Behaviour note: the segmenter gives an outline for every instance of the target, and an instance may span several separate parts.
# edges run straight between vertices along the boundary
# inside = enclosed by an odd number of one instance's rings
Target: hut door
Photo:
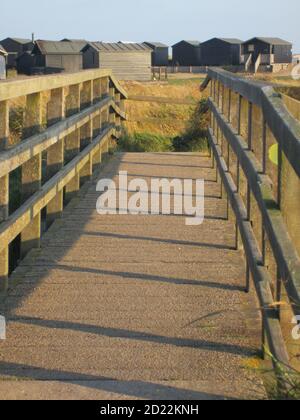
[[[0,80],[6,79],[6,68],[5,57],[1,56],[0,57]]]

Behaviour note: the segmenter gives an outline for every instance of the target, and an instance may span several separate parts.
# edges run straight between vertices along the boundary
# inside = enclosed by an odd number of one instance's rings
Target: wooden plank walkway
[[[6,315],[8,321],[7,340],[0,342],[0,399],[30,398],[163,399],[194,399],[261,398],[264,394],[261,381],[254,371],[247,368],[259,351],[260,325],[258,306],[253,294],[244,294],[243,287],[245,282],[244,261],[241,253],[234,250],[234,225],[225,219],[226,202],[220,198],[220,187],[216,181],[210,159],[196,154],[120,154],[107,164],[101,174],[102,178],[115,176],[119,170],[127,170],[130,178],[143,178],[149,182],[151,177],[206,178],[206,220],[202,226],[187,228],[181,216],[115,215],[99,216],[96,211],[96,179],[87,183],[80,195],[45,235],[42,248],[26,258],[14,275],[15,281],[20,280],[0,307],[0,313]]]

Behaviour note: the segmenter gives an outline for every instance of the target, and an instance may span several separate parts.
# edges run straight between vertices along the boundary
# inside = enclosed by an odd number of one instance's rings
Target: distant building
[[[5,50],[6,50],[8,54],[7,59],[7,67],[10,68],[16,68],[17,66],[17,58],[25,52],[27,51],[31,51],[32,50],[34,45],[32,40],[28,39],[14,38],[10,38],[10,37],[0,41],[0,43]]]
[[[274,66],[277,64],[288,64],[292,63],[292,43],[286,41],[279,38],[272,38],[256,37],[247,41],[242,44],[242,53],[244,57],[246,63],[249,58],[252,65],[256,65],[256,63],[260,65]]]
[[[0,44],[0,80],[2,80],[6,79],[6,65],[7,53],[5,49]]]
[[[214,66],[237,65],[241,64],[241,55],[242,43],[244,42],[238,39],[226,38],[214,38],[201,44],[201,61],[202,65],[207,66]]]
[[[166,45],[162,43],[158,42],[145,42],[143,43],[152,49],[152,66],[168,66],[169,64],[169,47]]]
[[[174,45],[173,46],[173,64],[180,66],[201,66],[201,43],[198,41],[188,41],[184,40]]]
[[[297,64],[299,64],[300,62],[300,54],[294,54],[293,57],[293,62]]]
[[[25,74],[48,73],[52,73],[65,71],[66,72],[77,72],[83,69],[83,62],[81,48],[82,50],[82,43],[78,42],[63,42],[47,41],[38,40],[35,43],[32,53],[24,53],[18,60],[18,71]]]
[[[84,47],[83,51],[83,65],[84,69],[99,68],[104,69],[111,69],[116,78],[123,80],[133,80],[148,81],[152,79],[151,64],[151,58],[152,50],[144,44],[128,43],[118,42],[120,43],[115,43],[93,42]]]

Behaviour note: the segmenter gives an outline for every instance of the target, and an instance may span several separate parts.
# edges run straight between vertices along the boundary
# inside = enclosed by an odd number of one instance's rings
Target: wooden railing
[[[23,259],[31,249],[39,247],[42,230],[50,226],[56,218],[60,217],[64,207],[78,191],[83,182],[91,177],[94,171],[101,162],[103,155],[108,153],[111,142],[119,136],[121,121],[126,118],[124,104],[127,95],[108,70],[92,70],[77,73],[38,77],[0,83],[0,287],[3,292],[7,289],[9,272],[14,268],[17,259]]]
[[[210,69],[206,80],[202,86],[202,90],[211,89],[208,93],[211,113],[211,121],[209,131],[209,141],[225,193],[228,199],[229,216],[236,222],[236,247],[244,250],[246,263],[246,290],[249,290],[252,278],[256,289],[263,322],[263,342],[273,356],[274,363],[278,366],[278,362],[299,368],[300,341],[292,337],[292,331],[295,327],[295,317],[300,315],[300,140],[300,124],[288,110],[282,97],[272,87],[237,77],[221,69]]]

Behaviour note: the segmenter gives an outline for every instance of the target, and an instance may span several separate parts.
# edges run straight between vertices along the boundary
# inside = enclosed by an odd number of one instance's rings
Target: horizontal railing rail
[[[221,69],[209,69],[207,78],[202,86],[202,91],[210,86],[209,101],[211,120],[208,136],[214,159],[231,208],[236,221],[236,248],[243,247],[246,259],[246,290],[249,291],[251,275],[254,282],[262,313],[263,323],[263,338],[267,338],[268,346],[275,360],[299,368],[299,345],[292,337],[295,316],[300,315],[300,161],[300,124],[285,105],[286,100],[270,86],[238,77]]]
[[[43,230],[47,229],[57,218],[61,217],[65,205],[75,196],[84,182],[89,179],[108,153],[113,141],[119,137],[122,121],[126,119],[125,108],[126,93],[108,70],[88,70],[83,72],[30,78],[0,83],[0,290],[5,292],[9,286],[9,275],[17,265],[18,261],[26,256],[31,250],[40,246],[40,240]]]

